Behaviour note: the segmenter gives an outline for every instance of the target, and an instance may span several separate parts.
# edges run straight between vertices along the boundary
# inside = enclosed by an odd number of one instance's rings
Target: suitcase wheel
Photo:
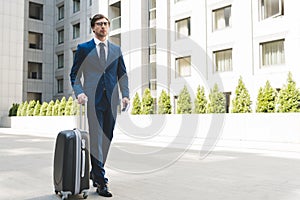
[[[85,200],[88,196],[88,192],[83,192],[83,197]]]

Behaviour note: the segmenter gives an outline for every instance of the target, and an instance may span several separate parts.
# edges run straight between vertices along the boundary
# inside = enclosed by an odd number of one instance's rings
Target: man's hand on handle
[[[85,104],[85,102],[86,102],[88,98],[87,97],[84,93],[82,93],[78,95],[77,100],[78,98],[78,103],[81,104]]]

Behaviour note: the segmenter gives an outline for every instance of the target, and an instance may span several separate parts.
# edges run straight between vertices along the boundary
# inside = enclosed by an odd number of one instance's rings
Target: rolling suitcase
[[[63,200],[68,198],[70,194],[71,195],[83,194],[84,199],[88,198],[89,182],[89,136],[86,130],[87,112],[86,105],[85,103],[84,126],[84,130],[76,128],[72,130],[66,130],[59,132],[59,133],[56,139],[54,158],[54,163],[53,174],[55,193],[60,194]],[[80,106],[80,128],[82,128],[82,106]]]

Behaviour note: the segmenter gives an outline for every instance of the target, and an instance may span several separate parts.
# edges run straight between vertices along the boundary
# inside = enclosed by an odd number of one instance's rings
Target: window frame
[[[59,6],[58,7],[58,20],[60,20],[64,19],[65,12],[65,8],[64,4]]]
[[[71,38],[75,39],[80,38],[80,22],[79,22],[75,24],[74,23],[72,27],[73,31],[73,37]]]
[[[191,35],[191,17],[189,16],[190,17],[183,18],[175,21],[175,31],[176,37],[175,35],[175,40],[178,40],[192,36]],[[187,35],[179,31],[179,30],[178,26],[180,22],[185,22],[183,21],[187,21],[186,28],[187,26],[188,31]]]
[[[73,13],[76,13],[80,11],[80,7],[81,1],[79,0],[73,0]]]
[[[41,33],[29,31],[28,34],[28,48],[30,49],[34,49],[43,50],[43,33]],[[30,35],[35,35],[35,36],[40,38],[34,38],[40,41],[37,42],[39,43],[29,43],[31,42]]]
[[[260,55],[260,68],[265,68],[274,66],[278,66],[285,65],[286,61],[285,54],[285,39],[283,38],[284,39],[280,39],[269,41],[261,42],[259,43]],[[281,59],[280,57],[281,62],[273,60],[274,57],[271,54],[270,58],[272,59],[268,61],[271,61],[271,64],[265,64],[265,52],[264,54],[265,49],[263,48],[268,48],[263,46],[264,45],[279,43],[280,42],[282,42],[282,46]],[[277,52],[278,52],[278,49],[274,50]],[[278,44],[277,46],[274,47],[278,47]],[[277,55],[276,60],[278,57]],[[283,59],[282,57],[283,55]],[[270,55],[270,52],[269,53]],[[274,63],[275,62],[277,63]]]
[[[269,0],[260,0],[259,3],[259,12],[260,16],[259,17],[260,21],[262,21],[270,18],[274,18],[279,16],[283,16],[284,14],[284,0],[278,0],[278,12],[268,16],[266,16],[265,5],[266,3],[264,2]]]
[[[28,74],[27,78],[31,80],[41,80],[43,79],[42,75],[43,71],[43,63],[35,62],[33,62],[29,61],[28,64]],[[33,76],[33,73],[36,73],[36,77]],[[36,68],[36,70],[33,69]]]
[[[64,42],[64,29],[61,29],[57,31],[58,41],[57,39],[58,44],[63,44]]]
[[[175,58],[175,78],[177,78],[190,77],[192,72],[192,63],[191,65],[192,60],[191,55],[187,55],[189,56],[184,56]],[[188,67],[188,73],[186,74],[182,74],[181,72],[181,68],[184,67]],[[180,61],[184,61],[189,65],[183,66],[180,65]]]
[[[233,71],[233,48],[225,48],[227,49],[222,49],[213,51],[213,56],[214,70],[212,70],[216,73],[229,72]],[[222,59],[222,62],[226,62],[226,58],[225,55],[226,57],[225,53],[228,51],[231,51],[231,53],[230,66],[227,67],[227,66],[222,67],[217,65],[219,64],[217,63],[220,63],[216,60],[218,59],[217,57],[219,53],[223,53],[224,55],[223,54],[224,59]],[[218,56],[223,56],[221,55],[220,55]]]
[[[44,5],[42,4],[37,3],[33,2],[29,2],[29,5],[28,16],[31,20],[32,19],[43,21],[44,9]],[[36,16],[35,15],[31,15],[33,11],[32,9],[34,9],[34,14],[36,14]],[[36,13],[37,9],[39,11]],[[34,7],[31,7],[32,6]],[[37,16],[38,15],[40,16]]]
[[[226,6],[225,6],[215,9],[212,10],[212,30],[214,31],[230,28],[232,27],[232,21],[231,23],[232,17],[232,6],[231,4]],[[223,17],[222,19],[224,19],[225,23],[224,27],[217,27],[216,19],[216,15],[218,11],[223,11],[224,16]],[[226,8],[230,8],[230,15],[228,19],[228,26],[226,26],[226,19],[225,10]]]

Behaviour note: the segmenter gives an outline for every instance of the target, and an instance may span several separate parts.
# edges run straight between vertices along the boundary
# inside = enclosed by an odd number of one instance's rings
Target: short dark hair
[[[110,25],[110,21],[109,20],[105,15],[101,14],[97,14],[93,16],[93,19],[92,17],[90,23],[91,21],[91,27],[93,28],[95,26],[95,22],[100,19],[105,18],[108,22],[109,26]]]

